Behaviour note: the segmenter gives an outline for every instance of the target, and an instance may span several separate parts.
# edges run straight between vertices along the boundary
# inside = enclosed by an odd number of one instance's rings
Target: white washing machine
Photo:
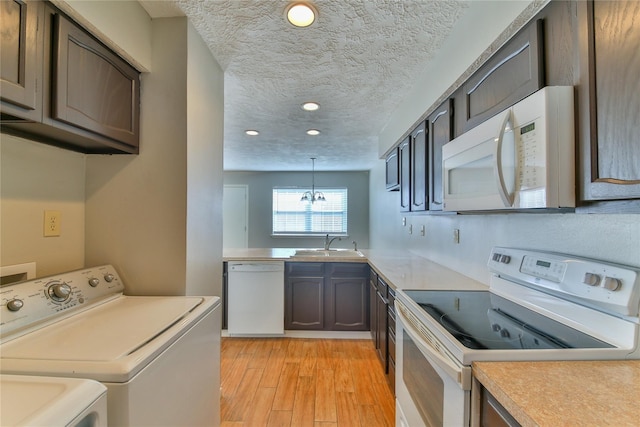
[[[107,427],[107,388],[94,380],[29,376],[0,375],[0,425],[4,427],[41,426],[88,427]]]
[[[219,426],[220,348],[221,314],[219,297],[152,297],[123,295],[124,286],[113,266],[106,265],[18,283],[0,288],[0,373],[6,374],[83,378],[98,381],[107,387],[108,422],[110,426]]]

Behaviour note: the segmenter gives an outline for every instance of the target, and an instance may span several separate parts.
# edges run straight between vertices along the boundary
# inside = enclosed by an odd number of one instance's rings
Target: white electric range
[[[567,255],[500,247],[492,249],[488,264],[492,275],[489,291],[398,290],[396,294],[396,368],[397,426],[469,426],[471,422],[472,361],[562,360],[640,359],[640,269]]]

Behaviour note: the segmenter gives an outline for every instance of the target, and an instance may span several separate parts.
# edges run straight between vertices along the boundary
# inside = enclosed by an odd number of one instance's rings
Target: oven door
[[[436,350],[429,342],[434,337],[428,337],[413,324],[419,320],[407,312],[406,307],[402,306],[397,310],[396,333],[396,426],[405,427],[416,427],[421,426],[436,427],[447,426],[456,427],[469,426],[470,409],[471,368],[460,364],[452,356]]]

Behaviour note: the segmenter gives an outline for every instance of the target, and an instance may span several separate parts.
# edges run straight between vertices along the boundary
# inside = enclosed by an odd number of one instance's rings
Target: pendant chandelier
[[[325,197],[323,193],[318,191],[317,193],[315,190],[315,162],[316,158],[312,156],[312,187],[311,191],[304,192],[300,200],[302,202],[309,202],[313,203],[317,201],[326,201]]]

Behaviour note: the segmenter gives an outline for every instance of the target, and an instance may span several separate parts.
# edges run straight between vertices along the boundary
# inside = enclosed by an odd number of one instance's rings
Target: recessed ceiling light
[[[306,132],[308,135],[315,136],[320,134],[320,131],[315,129],[310,129]]]
[[[250,136],[255,136],[259,135],[259,132],[256,130],[246,130],[245,133]]]
[[[302,105],[302,108],[307,111],[314,111],[318,110],[319,106],[319,104],[315,102],[307,102]]]
[[[299,2],[294,2],[289,5],[286,10],[286,16],[288,21],[293,25],[297,27],[307,27],[314,23],[317,15],[317,12],[314,7],[307,3]]]

